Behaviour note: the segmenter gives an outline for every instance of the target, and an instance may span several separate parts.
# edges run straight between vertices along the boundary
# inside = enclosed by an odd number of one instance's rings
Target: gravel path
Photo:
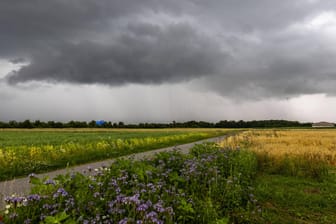
[[[23,177],[25,178],[20,178],[7,181],[0,182],[0,210],[4,208],[4,197],[9,196],[15,193],[17,195],[24,195],[29,193],[31,187],[29,183],[29,177]],[[228,134],[223,136],[212,138],[190,143],[176,146],[172,147],[168,147],[150,151],[128,155],[129,156],[118,157],[121,158],[129,158],[137,160],[145,159],[154,155],[161,152],[167,152],[177,150],[183,153],[188,153],[190,148],[197,144],[205,142],[218,142],[232,134]],[[36,175],[40,178],[46,177],[53,178],[61,174],[65,174],[71,172],[78,172],[83,173],[89,166],[93,169],[98,168],[105,166],[109,166],[116,160],[114,159],[107,160],[91,163],[54,171]]]

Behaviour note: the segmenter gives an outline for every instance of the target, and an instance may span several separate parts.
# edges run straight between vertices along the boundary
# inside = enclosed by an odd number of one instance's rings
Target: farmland
[[[78,173],[63,175],[51,180],[47,178],[39,179],[32,174],[30,178],[33,188],[30,196],[15,195],[6,198],[7,207],[0,215],[4,217],[5,223],[165,223],[210,223],[227,224],[231,223],[272,224],[284,223],[315,224],[322,223],[329,224],[336,223],[336,203],[335,148],[336,130],[267,130],[248,130],[227,138],[220,144],[209,143],[195,146],[187,156],[178,152],[162,153],[144,161],[118,160],[110,167],[86,171],[89,176]]]
[[[262,131],[254,130],[252,131],[247,131],[241,134],[227,138],[226,141],[222,142],[222,147],[237,148],[247,148],[256,153],[261,170],[266,170],[270,173],[285,174],[299,176],[307,176],[318,177],[325,174],[327,171],[327,166],[336,166],[336,131],[332,130],[266,130]]]
[[[267,223],[336,223],[336,195],[335,191],[336,187],[336,177],[335,173],[336,169],[336,130],[321,129],[323,130],[254,130],[245,132],[228,138],[222,143],[222,147],[235,148],[247,148],[255,153],[258,163],[258,175],[255,180],[256,195],[263,209],[263,217]]]
[[[39,173],[45,171],[109,158],[113,158],[138,152],[146,151],[158,148],[180,144],[221,135],[225,134],[227,130],[221,129],[166,129],[146,130],[140,129],[136,130],[124,129],[88,129],[65,129],[57,130],[53,129],[13,130],[5,129],[0,131],[0,180],[10,179],[14,177],[23,176],[32,173]]]

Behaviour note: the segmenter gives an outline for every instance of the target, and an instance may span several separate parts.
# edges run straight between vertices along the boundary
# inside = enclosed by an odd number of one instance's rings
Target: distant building
[[[313,123],[312,126],[314,128],[328,128],[335,127],[335,124],[334,123],[324,122],[319,122],[317,123]]]

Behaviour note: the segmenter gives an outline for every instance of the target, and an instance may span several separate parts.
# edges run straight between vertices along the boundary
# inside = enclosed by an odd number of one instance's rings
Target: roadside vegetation
[[[197,130],[189,129],[183,130],[179,129],[142,130],[129,130],[109,131],[105,129],[99,130],[89,131],[85,129],[55,130],[47,129],[49,130],[11,130],[1,131],[0,142],[0,180],[4,180],[27,175],[31,173],[38,173],[65,167],[72,166],[89,162],[107,159],[155,149],[170,146],[191,142],[212,137],[223,135],[230,131],[222,129],[211,129]]]
[[[162,153],[156,156],[151,160],[141,161],[119,160],[110,167],[93,170],[88,169],[89,175],[75,174],[70,174],[51,180],[46,179],[42,180],[38,179],[32,175],[30,179],[34,186],[31,195],[25,197],[13,196],[5,198],[7,204],[6,209],[3,213],[5,223],[121,223],[233,223],[259,223],[261,210],[255,197],[252,186],[257,164],[253,153],[247,151],[223,150],[214,144],[197,145],[188,155],[182,155],[177,152],[169,153]]]

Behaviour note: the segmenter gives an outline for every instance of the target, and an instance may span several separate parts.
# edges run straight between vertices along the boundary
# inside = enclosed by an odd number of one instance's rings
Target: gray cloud
[[[219,68],[225,61],[225,54],[221,52],[216,43],[199,34],[191,27],[186,24],[180,24],[172,25],[162,28],[158,26],[146,24],[133,24],[128,27],[128,32],[122,35],[116,40],[108,44],[103,44],[90,41],[82,42],[77,44],[67,43],[60,43],[56,50],[48,51],[40,51],[33,55],[31,63],[18,71],[11,74],[7,80],[12,83],[41,80],[65,82],[81,83],[85,84],[96,83],[116,85],[128,83],[161,83],[166,81],[175,82],[205,75],[215,74],[219,72]]]
[[[110,1],[106,0],[98,1],[80,0],[62,1],[45,1],[39,0],[18,2],[8,1],[0,1],[0,26],[2,31],[0,35],[0,57],[10,60],[14,63],[25,61],[30,63],[6,76],[7,81],[12,84],[31,81],[64,82],[86,84],[105,84],[114,86],[131,83],[150,84],[178,82],[192,80],[196,88],[213,91],[221,95],[236,98],[257,99],[279,97],[289,97],[303,94],[324,93],[334,95],[336,91],[333,87],[336,83],[335,64],[336,49],[329,48],[336,43],[327,35],[304,27],[305,22],[324,11],[335,11],[335,5],[333,1],[286,0],[282,1],[258,0],[247,1],[217,0],[202,1],[198,0],[162,1],[154,0],[134,1],[130,0]]]
[[[250,98],[255,99],[279,97],[283,98],[307,94],[326,93],[330,95],[336,95],[336,90],[332,87],[336,85],[336,67],[334,62],[336,58],[336,54],[335,49],[330,48],[334,43],[327,40],[321,35],[312,33],[308,33],[303,36],[294,36],[290,33],[283,32],[281,35],[292,36],[291,41],[281,42],[277,41],[278,36],[264,36],[260,43],[248,45],[250,49],[247,51],[240,49],[236,56],[236,60],[227,69],[228,73],[205,80],[200,84],[208,89],[213,89],[223,95],[237,98]],[[238,42],[238,46],[247,46]]]

